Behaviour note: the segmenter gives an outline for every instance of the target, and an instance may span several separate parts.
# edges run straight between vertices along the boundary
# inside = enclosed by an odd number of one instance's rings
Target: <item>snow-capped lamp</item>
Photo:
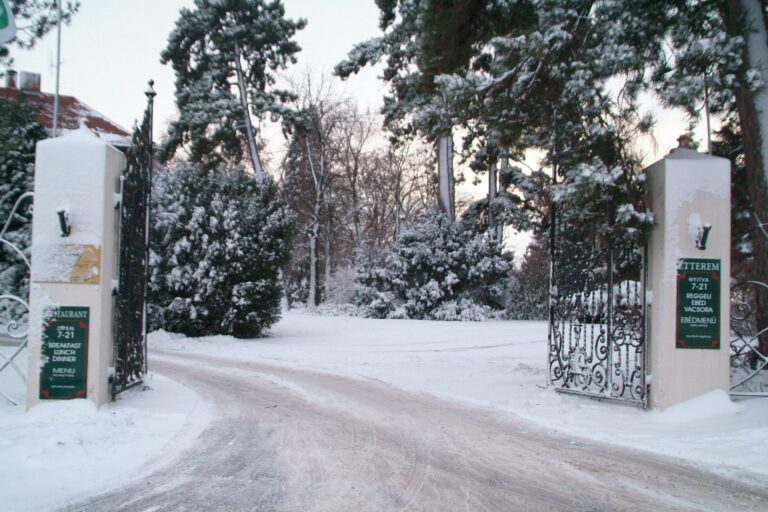
[[[706,246],[709,233],[712,228],[712,224],[706,223],[701,225],[697,229],[695,240],[694,240],[696,248],[700,250],[706,250]]]
[[[68,237],[71,233],[71,226],[69,223],[69,218],[68,211],[64,208],[59,208],[56,212],[58,217],[59,223],[60,232],[62,237]]]
[[[703,221],[699,213],[692,213],[688,218],[688,233],[696,249],[703,251],[707,250],[707,243],[710,232],[712,228],[712,224]]]

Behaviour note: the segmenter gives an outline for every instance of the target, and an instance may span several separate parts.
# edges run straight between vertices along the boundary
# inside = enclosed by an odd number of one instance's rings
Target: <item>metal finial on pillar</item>
[[[679,145],[678,148],[683,149],[693,149],[691,145],[691,138],[688,134],[684,134],[677,138],[677,140]]]
[[[153,87],[155,83],[151,78],[148,82],[148,87],[145,92],[145,94],[150,101],[154,99],[154,98],[157,94]]]

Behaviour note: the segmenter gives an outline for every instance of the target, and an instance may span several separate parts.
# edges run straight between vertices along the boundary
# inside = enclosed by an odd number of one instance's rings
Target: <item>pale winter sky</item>
[[[156,138],[162,133],[175,115],[174,96],[174,75],[169,66],[161,66],[159,56],[174,25],[181,7],[193,5],[193,0],[81,0],[81,10],[63,30],[62,45],[61,93],[75,96],[125,128],[130,128],[136,118],[140,118],[145,107],[144,92],[148,78],[156,81]],[[300,62],[287,73],[296,77],[308,69],[315,75],[329,74],[336,63],[343,59],[354,44],[378,34],[378,11],[373,0],[283,0],[289,18],[307,18],[308,26],[296,36],[302,50],[298,56]],[[657,127],[654,138],[638,142],[649,164],[666,154],[677,145],[676,139],[686,128],[680,113],[656,111]],[[51,33],[31,51],[14,51],[15,69],[42,73],[43,90],[51,93],[54,89],[55,33]],[[377,111],[381,106],[384,89],[375,70],[368,69],[339,86],[339,91],[356,99],[361,107]],[[267,132],[268,153],[279,153],[283,142],[277,132]],[[485,193],[487,185],[482,183],[474,187],[468,184],[463,186],[464,193],[477,196]],[[702,149],[706,148],[706,135],[702,124],[697,134]]]
[[[62,37],[61,93],[75,96],[124,127],[130,128],[134,120],[141,117],[145,104],[144,92],[148,78],[155,79],[157,92],[156,107],[157,127],[161,132],[176,113],[173,100],[174,76],[171,67],[160,65],[159,56],[176,21],[181,7],[194,5],[192,0],[81,0],[81,9],[70,25],[64,27]],[[378,11],[373,0],[284,0],[287,15],[292,18],[304,17],[309,21],[307,27],[298,33],[297,40],[302,48],[298,64],[290,72],[297,75],[309,67],[315,74],[330,73],[333,66],[344,58],[353,44],[377,34]],[[31,51],[14,51],[15,69],[42,73],[43,91],[54,92],[55,33],[51,33]],[[369,70],[341,86],[348,95],[356,97],[364,108],[379,109],[383,89],[374,71]]]
[[[194,5],[192,0],[81,0],[81,10],[63,31],[61,86],[62,94],[73,95],[128,129],[142,114],[145,102],[143,94],[148,78],[154,78],[158,95],[156,102],[156,125],[161,132],[176,113],[173,101],[174,79],[172,69],[159,63],[159,56],[174,25],[181,7]],[[297,39],[302,48],[298,64],[288,72],[294,76],[309,68],[314,74],[329,73],[334,65],[345,57],[354,44],[378,34],[378,11],[373,0],[284,0],[288,17],[308,19],[308,26],[298,33]],[[43,89],[52,92],[54,88],[55,33],[51,33],[31,51],[14,51],[15,69],[42,73]],[[665,154],[677,144],[675,140],[684,128],[679,113],[657,112],[656,148],[653,144],[644,144],[649,163]],[[362,107],[378,110],[384,90],[375,71],[369,69],[340,86],[347,95],[357,98]],[[699,138],[705,144],[705,134],[702,128]]]

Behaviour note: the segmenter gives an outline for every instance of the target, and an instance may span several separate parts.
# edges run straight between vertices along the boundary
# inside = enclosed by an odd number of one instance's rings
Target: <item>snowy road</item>
[[[67,507],[71,511],[162,511],[195,510],[218,511],[459,511],[700,510],[727,511],[768,510],[768,492],[765,485],[747,485],[705,472],[679,461],[561,436],[555,438],[528,423],[503,420],[490,412],[441,401],[429,395],[408,393],[373,380],[345,378],[326,374],[208,356],[167,352],[154,355],[154,369],[187,385],[215,404],[214,420],[195,445],[176,462],[119,490]]]

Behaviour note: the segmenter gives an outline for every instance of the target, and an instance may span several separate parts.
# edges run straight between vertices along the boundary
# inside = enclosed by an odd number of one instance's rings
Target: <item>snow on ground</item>
[[[768,475],[768,444],[760,442],[768,436],[768,400],[730,401],[724,393],[711,393],[672,408],[662,413],[556,393],[546,386],[546,322],[498,321],[478,323],[364,319],[349,317],[326,317],[291,311],[273,329],[270,337],[244,341],[222,336],[192,339],[161,332],[151,334],[151,347],[158,349],[190,352],[319,370],[361,378],[375,378],[399,387],[489,408],[500,414],[531,420],[553,434],[572,434],[688,459],[723,474],[746,477],[745,470]],[[149,391],[128,391],[119,401],[96,410],[89,401],[43,403],[27,413],[0,398],[0,508],[17,511],[48,509],[120,485],[169,461],[194,440],[210,419],[210,405],[182,386],[158,375],[148,376]],[[21,403],[24,389],[15,373],[6,371],[0,374],[0,389]],[[14,347],[0,342],[0,353],[9,356]],[[45,492],[40,492],[40,482],[45,482]],[[299,390],[311,397],[313,390]]]
[[[768,444],[759,441],[768,437],[768,399],[755,399],[733,403],[724,393],[714,392],[661,412],[560,394],[546,387],[546,322],[492,321],[479,323],[402,320],[378,320],[349,317],[323,317],[300,312],[290,312],[273,328],[270,337],[253,340],[239,340],[221,336],[192,339],[161,332],[151,334],[150,347],[166,350],[190,352],[320,370],[357,377],[378,379],[399,387],[491,408],[499,412],[535,422],[554,434],[567,433],[687,459],[723,474],[739,477],[745,470],[768,475]]]
[[[44,402],[25,413],[23,406],[13,406],[0,395],[0,509],[17,512],[47,510],[107,489],[118,487],[169,461],[190,445],[208,423],[210,417],[209,406],[190,390],[167,378],[151,374],[144,380],[148,389],[135,388],[124,393],[117,402],[108,404],[98,409],[88,400]],[[23,405],[24,389],[17,375],[4,372],[0,373],[0,390]],[[0,343],[0,353],[10,356],[11,347]],[[22,360],[21,368],[26,369],[26,361]]]

